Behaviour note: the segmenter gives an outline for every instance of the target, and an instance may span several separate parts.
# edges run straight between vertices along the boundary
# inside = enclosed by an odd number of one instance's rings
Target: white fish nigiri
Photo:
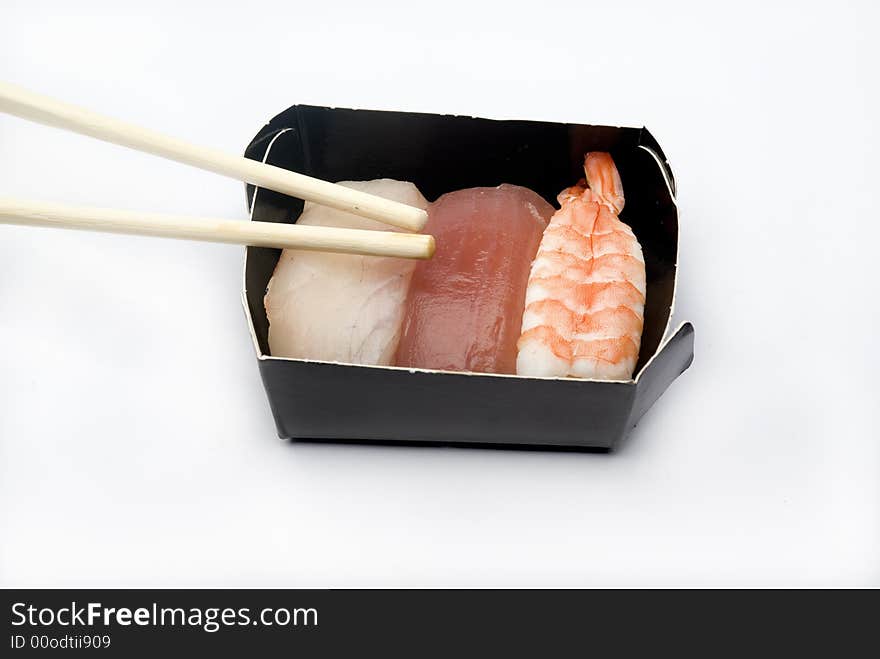
[[[400,336],[408,289],[416,262],[410,259],[311,252],[284,249],[268,286],[264,301],[269,323],[269,345],[273,356],[379,365],[392,365]],[[306,202],[297,224],[379,230],[395,230],[387,225],[342,211]],[[369,181],[342,181],[341,185],[420,208],[427,209],[427,202],[413,183],[385,179]]]

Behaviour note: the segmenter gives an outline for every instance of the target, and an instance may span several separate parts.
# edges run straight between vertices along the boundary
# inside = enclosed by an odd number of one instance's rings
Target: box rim
[[[262,354],[247,299],[247,246],[243,252],[241,301],[258,361],[271,361],[326,365],[431,374],[477,376],[530,380],[569,382],[589,382],[598,384],[635,386],[654,360],[661,354],[671,339],[688,321],[681,321],[674,332],[669,332],[672,324],[678,287],[681,224],[671,164],[651,147],[640,143],[637,147],[647,152],[657,164],[676,210],[676,259],[673,280],[673,289],[666,324],[657,348],[634,377],[626,380],[604,380],[588,378],[526,376],[522,375],[418,368],[387,365],[359,364],[344,362],[283,357]],[[523,119],[478,117],[471,115],[439,114],[420,112],[409,112],[406,114],[416,114],[477,119],[487,119],[491,121],[511,121],[537,123],[562,123]],[[287,127],[277,131],[266,146],[261,161],[265,164],[276,140],[285,133],[294,129]],[[377,112],[394,112],[386,110],[374,110],[366,108],[341,108],[303,104],[291,106]],[[258,192],[263,188],[255,185],[248,209],[248,221],[252,221]],[[619,128],[643,131],[653,136],[645,125],[639,126],[615,126]],[[263,128],[270,125],[279,116],[291,108],[287,108],[264,123]]]

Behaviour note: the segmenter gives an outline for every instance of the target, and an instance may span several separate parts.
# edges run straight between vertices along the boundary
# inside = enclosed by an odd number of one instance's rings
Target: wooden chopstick
[[[0,224],[11,224],[97,231],[248,245],[263,247],[289,248],[316,251],[422,259],[430,258],[434,252],[434,239],[430,235],[276,223],[241,221],[148,213],[102,208],[73,206],[54,203],[0,197]]]
[[[0,81],[0,111],[48,125],[66,129],[102,140],[146,152],[266,188],[366,217],[412,231],[421,231],[427,221],[427,214],[424,210],[239,156],[231,155],[215,149],[194,145],[170,136],[121,121]]]

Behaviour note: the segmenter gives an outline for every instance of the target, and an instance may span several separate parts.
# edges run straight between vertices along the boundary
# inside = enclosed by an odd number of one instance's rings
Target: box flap
[[[634,427],[653,404],[658,399],[674,380],[690,366],[694,357],[694,329],[692,323],[684,322],[670,337],[647,364],[636,379],[636,395],[629,421],[629,428]]]

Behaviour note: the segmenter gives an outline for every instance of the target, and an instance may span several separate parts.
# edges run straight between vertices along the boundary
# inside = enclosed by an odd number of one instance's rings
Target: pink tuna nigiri
[[[516,344],[520,334],[525,293],[530,267],[549,219],[554,211],[553,207],[533,191],[519,186],[505,184],[494,188],[471,188],[442,195],[429,209],[429,220],[425,231],[435,236],[438,247],[432,260],[418,263],[411,282],[396,363],[400,366],[513,374],[516,368]]]

